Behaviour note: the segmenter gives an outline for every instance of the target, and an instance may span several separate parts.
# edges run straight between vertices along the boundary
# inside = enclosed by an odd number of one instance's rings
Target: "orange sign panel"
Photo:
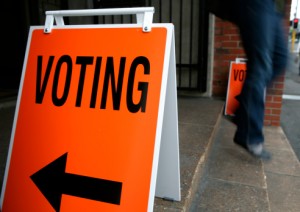
[[[231,62],[229,77],[228,82],[227,96],[226,100],[225,111],[225,115],[234,115],[237,108],[238,108],[239,104],[239,103],[236,98],[240,93],[246,76],[246,63],[242,62]]]
[[[141,27],[101,28],[71,28],[53,29],[50,34],[44,34],[42,27],[32,27],[29,38],[30,44],[27,50],[16,114],[10,149],[9,163],[6,169],[5,189],[2,204],[2,212],[21,211],[39,212],[68,211],[76,212],[89,211],[147,211],[158,118],[160,107],[161,87],[164,80],[163,72],[167,35],[169,31],[167,27],[153,27],[150,33],[143,32]]]

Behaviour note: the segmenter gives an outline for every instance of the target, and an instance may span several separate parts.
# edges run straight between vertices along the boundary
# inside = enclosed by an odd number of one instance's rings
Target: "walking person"
[[[220,0],[224,11],[227,8],[231,11],[227,15],[226,19],[235,23],[239,28],[242,41],[247,58],[247,75],[241,92],[237,99],[239,102],[239,107],[235,113],[234,122],[237,127],[233,140],[237,144],[242,147],[254,156],[266,160],[271,159],[271,154],[264,149],[264,136],[263,132],[265,101],[265,89],[271,81],[284,71],[287,64],[287,58],[288,54],[287,45],[287,40],[283,28],[283,15],[276,6],[280,5],[281,2],[284,6],[284,0],[253,0]],[[227,7],[223,5],[227,3]]]
[[[264,159],[270,159],[272,155],[264,149],[264,137],[263,132],[265,101],[265,89],[271,81],[284,71],[286,67],[288,54],[286,37],[283,29],[282,16],[278,8],[273,0],[236,0],[236,23],[240,30],[242,40],[247,57],[247,75],[241,93],[237,98],[240,104],[235,114],[235,121],[237,128],[234,138],[234,142],[244,148],[250,153],[255,156]]]

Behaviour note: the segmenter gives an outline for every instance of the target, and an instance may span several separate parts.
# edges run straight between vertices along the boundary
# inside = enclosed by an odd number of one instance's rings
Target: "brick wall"
[[[235,25],[229,22],[220,19],[216,17],[215,20],[214,50],[213,78],[212,87],[212,95],[219,97],[226,97],[227,88],[229,72],[230,62],[235,60],[237,57],[242,58],[246,58],[242,43],[240,39],[239,31]],[[280,126],[280,119],[282,103],[282,97],[284,86],[284,75],[280,75],[267,89],[266,104],[265,111],[265,115],[264,124],[268,126]],[[291,0],[286,0],[285,4],[286,14],[285,20],[286,26],[286,31],[288,34],[289,18],[291,4]]]

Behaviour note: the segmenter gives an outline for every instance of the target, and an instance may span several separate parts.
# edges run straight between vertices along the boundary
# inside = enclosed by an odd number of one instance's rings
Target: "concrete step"
[[[281,127],[264,127],[266,149],[270,151],[273,156],[271,161],[266,162],[253,157],[241,148],[233,143],[232,140],[235,130],[235,126],[226,119],[222,117],[211,146],[201,179],[196,189],[196,194],[193,199],[191,206],[188,210],[192,212],[209,211],[266,211],[275,212],[288,211],[295,212],[300,211],[300,164]]]
[[[242,149],[236,146],[232,141],[235,128],[233,124],[229,123],[222,117],[214,139],[212,143],[211,151],[209,152],[204,174],[201,179],[190,211],[204,211],[208,210],[217,211],[269,211],[269,206],[268,197],[266,189],[267,187],[264,172],[262,166],[262,162],[258,159],[254,158]]]
[[[179,202],[171,202],[156,198],[154,210],[156,212],[168,211],[183,212],[220,211],[239,211],[246,212],[250,211],[277,212],[285,211],[296,212],[300,211],[300,164],[288,140],[281,127],[264,126],[265,148],[272,153],[272,160],[268,162],[255,158],[243,149],[234,144],[232,140],[236,127],[223,116],[224,101],[205,98],[179,97],[178,100],[179,109],[180,154],[181,184],[182,200]]]
[[[189,211],[192,201],[195,197],[200,180],[200,178],[203,174],[204,169],[209,151],[216,129],[218,129],[219,122],[223,111],[224,101],[208,98],[188,96],[179,96],[178,101],[179,136],[180,171],[181,185],[181,202],[164,200],[160,198],[155,198],[154,212],[171,211]]]

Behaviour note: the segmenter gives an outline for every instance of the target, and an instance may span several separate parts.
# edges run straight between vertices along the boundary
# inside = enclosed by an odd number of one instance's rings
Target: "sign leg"
[[[174,36],[172,39],[170,59],[168,79],[167,82],[166,98],[164,112],[162,132],[160,151],[158,167],[157,179],[156,188],[156,192],[155,196],[172,200],[176,201],[180,201],[181,197],[180,188],[180,180],[179,157],[179,148],[178,125],[177,95],[176,76],[176,62],[175,57]]]

